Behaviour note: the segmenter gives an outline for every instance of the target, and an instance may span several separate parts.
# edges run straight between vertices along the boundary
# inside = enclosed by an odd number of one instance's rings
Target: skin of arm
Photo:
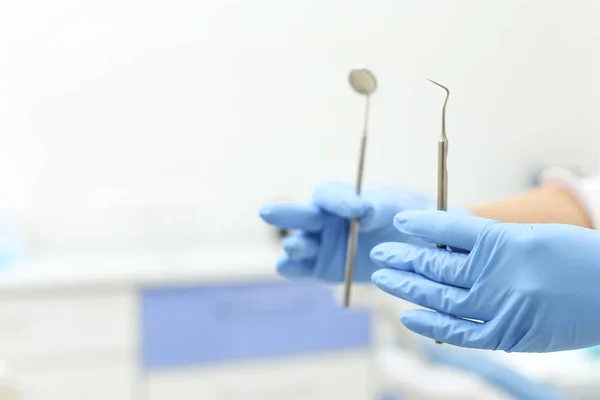
[[[482,217],[508,223],[556,223],[573,225],[593,229],[594,227],[591,219],[586,210],[572,194],[565,190],[556,186],[546,185],[521,194],[500,200],[482,204],[468,205],[467,208],[476,215]]]

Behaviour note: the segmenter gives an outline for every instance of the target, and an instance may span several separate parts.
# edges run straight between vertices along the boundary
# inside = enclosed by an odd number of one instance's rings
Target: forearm
[[[546,185],[518,195],[493,202],[468,206],[467,208],[472,211],[475,215],[503,222],[526,223],[558,223],[574,225],[589,228],[593,228],[591,219],[584,208],[569,192],[556,186]]]

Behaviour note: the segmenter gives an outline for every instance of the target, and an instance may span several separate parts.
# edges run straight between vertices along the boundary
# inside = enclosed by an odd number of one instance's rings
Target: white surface
[[[70,296],[58,292],[54,295],[22,297],[14,299],[1,299],[0,304],[0,357],[11,362],[17,357],[21,360],[25,359],[44,360],[52,354],[68,355],[96,351],[117,349],[126,351],[134,348],[137,342],[134,338],[137,330],[137,299],[134,291],[126,291],[102,293],[78,294]]]
[[[65,286],[56,286],[56,281],[46,280],[43,287],[50,290],[35,291],[19,290],[7,296],[0,297],[0,357],[6,365],[21,400],[79,400],[83,398],[93,400],[133,400],[136,388],[137,369],[137,351],[139,345],[137,292],[133,288],[125,289],[109,287],[100,291],[62,290]],[[24,288],[18,285],[14,289]]]
[[[225,400],[241,399],[246,400],[282,399],[289,400],[330,400],[334,399],[355,400],[373,400],[373,389],[370,385],[370,354],[363,352],[342,353],[268,360],[251,363],[197,368],[161,373],[153,373],[148,376],[147,386],[148,400],[194,400],[198,399]]]
[[[90,245],[121,246],[128,241],[144,240],[149,220],[155,234],[197,244],[236,241],[265,241],[269,232],[256,216],[260,203],[275,198],[308,199],[315,184],[327,179],[354,180],[364,101],[349,88],[346,75],[351,67],[365,63],[377,74],[380,85],[373,99],[365,183],[384,181],[414,185],[432,194],[435,190],[435,164],[443,94],[425,78],[437,79],[452,89],[448,112],[450,201],[477,201],[522,189],[540,166],[569,164],[588,170],[595,165],[598,146],[598,50],[596,0],[506,0],[501,2],[469,0],[347,0],[259,1],[221,0],[187,1],[106,0],[101,2],[66,0],[5,0],[2,4],[0,83],[0,194],[23,204],[34,225],[36,246],[66,248]],[[145,220],[147,209],[103,211],[105,189],[122,188],[121,204],[138,203],[150,210],[162,206],[165,211]]]
[[[278,251],[267,248],[262,249],[250,248],[227,248],[219,250],[200,250],[164,253],[143,252],[131,254],[56,254],[24,263],[0,268],[0,295],[23,289],[51,289],[70,287],[81,290],[82,286],[102,287],[115,285],[122,286],[163,285],[192,282],[211,282],[227,280],[268,279],[281,279],[276,276],[274,266],[278,256]]]
[[[135,392],[136,388],[135,381],[137,371],[131,360],[126,359],[100,363],[95,360],[81,357],[66,365],[54,360],[43,367],[34,364],[19,368],[15,372],[17,377],[16,382],[17,389],[20,393],[19,400],[136,400]]]
[[[590,386],[600,391],[600,359],[594,357],[585,350],[572,351],[540,354],[518,353],[509,354],[501,352],[493,353],[499,360],[505,362],[513,368],[537,380],[566,390],[573,391],[580,387]]]
[[[433,400],[512,400],[507,395],[483,380],[478,376],[444,366],[428,364],[413,354],[405,352],[396,347],[392,348],[386,348],[379,354],[378,358],[386,386],[404,394],[407,400],[418,400],[422,399]]]

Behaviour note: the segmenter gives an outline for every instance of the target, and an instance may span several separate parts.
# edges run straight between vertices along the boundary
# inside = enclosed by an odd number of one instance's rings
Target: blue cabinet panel
[[[240,360],[347,349],[367,348],[371,340],[370,314],[364,309],[341,309],[333,297],[331,289],[313,283],[295,282],[261,282],[257,283],[213,285],[189,287],[156,288],[144,290],[142,296],[142,355],[146,369],[160,369],[191,365],[218,363]]]

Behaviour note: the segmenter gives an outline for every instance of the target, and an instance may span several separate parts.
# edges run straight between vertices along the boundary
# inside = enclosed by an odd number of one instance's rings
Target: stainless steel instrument
[[[370,97],[375,91],[377,87],[377,81],[373,73],[367,69],[362,68],[360,69],[353,69],[350,73],[348,78],[351,87],[358,93],[366,97],[366,101],[364,115],[364,122],[361,141],[357,175],[355,188],[357,195],[361,193],[364,168],[366,148],[367,144]],[[347,249],[344,285],[344,298],[343,302],[344,308],[348,308],[350,304],[351,290],[354,272],[355,260],[358,239],[359,227],[359,220],[355,218],[351,221]]]
[[[448,147],[448,141],[446,133],[446,126],[445,122],[446,108],[450,93],[449,89],[442,85],[430,79],[428,80],[446,91],[446,97],[443,105],[442,114],[442,129],[441,136],[438,142],[438,165],[437,188],[437,210],[447,211],[448,191],[447,161]],[[446,248],[446,246],[438,243],[437,248]],[[435,340],[436,343],[440,344],[443,342]]]

